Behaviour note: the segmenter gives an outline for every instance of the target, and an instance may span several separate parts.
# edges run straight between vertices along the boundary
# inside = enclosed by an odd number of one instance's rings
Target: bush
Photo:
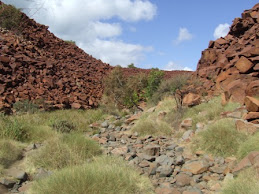
[[[31,192],[33,194],[55,194],[58,192],[65,194],[77,193],[78,194],[92,193],[99,194],[118,194],[116,193],[125,194],[144,194],[153,193],[153,189],[152,185],[150,181],[147,177],[142,176],[131,167],[127,165],[123,159],[111,157],[101,157],[96,159],[92,162],[79,166],[68,168],[62,170],[57,172],[51,176],[45,179],[40,180],[32,185]]]
[[[157,90],[164,76],[164,72],[157,69],[151,69],[153,70],[149,73],[147,82],[147,86],[145,90],[146,92],[146,96],[147,98],[151,98],[152,96]]]
[[[237,155],[239,159],[242,159],[250,153],[250,152],[255,151],[259,151],[259,133],[257,133],[254,135],[249,137],[245,142],[241,143],[240,147],[239,147]]]
[[[123,75],[122,68],[120,67],[115,67],[113,70],[105,80],[104,83],[105,89],[104,93],[109,99],[110,103],[114,103],[118,106],[117,107],[123,108],[122,107],[132,108],[130,107],[136,106],[137,108],[137,104],[140,100],[144,100],[143,88],[145,88],[147,84],[146,77],[144,74],[140,74],[127,78]]]
[[[25,101],[19,101],[13,104],[13,108],[17,111],[15,112],[22,113],[35,113],[39,110],[39,106],[38,105],[33,103],[28,100],[23,100]]]
[[[149,118],[143,118],[145,119],[141,119],[133,126],[132,131],[137,133],[142,136],[147,135],[155,135],[153,136],[163,135],[170,136],[172,133],[172,129],[167,123],[163,121],[159,121],[153,120]]]
[[[179,74],[181,75],[177,75],[172,78],[168,80],[163,80],[159,86],[156,92],[154,92],[154,93],[149,101],[153,104],[155,105],[165,97],[168,96],[175,95],[177,90],[183,89],[181,88],[187,84],[188,77],[189,79],[189,74]]]
[[[20,141],[25,141],[29,139],[29,126],[25,125],[22,121],[17,119],[14,117],[1,115],[0,118],[0,138],[5,138]]]
[[[0,4],[0,26],[9,30],[13,30],[20,31],[20,25],[22,21],[22,15],[20,11],[13,6],[11,5],[6,5],[2,4],[1,6]]]
[[[69,44],[76,45],[76,42],[72,40],[65,40],[65,42]]]
[[[210,153],[217,156],[231,156],[236,154],[239,146],[246,138],[246,136],[242,133],[238,132],[235,128],[235,124],[234,120],[230,119],[221,119],[212,124],[208,126],[208,129],[199,133],[197,138],[199,139],[194,140],[194,142],[196,149],[201,149]]]
[[[68,166],[77,165],[84,163],[87,159],[97,155],[101,154],[101,150],[98,144],[92,140],[87,138],[82,135],[76,134],[68,134],[64,135],[57,136],[47,141],[46,145],[29,157],[29,161],[36,167],[42,167],[50,170],[63,168]]]
[[[259,177],[257,171],[251,168],[249,169],[247,169],[239,173],[239,175],[234,180],[230,180],[224,184],[222,191],[222,194],[257,194],[259,190],[259,181],[258,183]]]
[[[9,167],[12,163],[21,158],[22,154],[22,150],[21,146],[20,146],[15,142],[11,140],[5,140],[1,139],[0,142],[0,165],[4,168],[5,168]]]
[[[128,68],[136,68],[134,64],[135,63],[132,63],[128,65]]]

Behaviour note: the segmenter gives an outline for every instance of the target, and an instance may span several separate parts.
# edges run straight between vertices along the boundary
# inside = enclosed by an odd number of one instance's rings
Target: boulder
[[[259,100],[255,98],[248,96],[246,96],[245,100],[245,104],[248,111],[251,112],[259,112]]]
[[[179,173],[181,174],[176,175],[175,180],[176,178],[176,184],[181,187],[183,187],[189,185],[190,185],[192,178],[188,175],[183,173]]]
[[[258,163],[259,161],[259,152],[257,151],[253,151],[251,152],[237,164],[235,168],[233,169],[233,173],[236,173],[248,167],[250,167]]]
[[[202,159],[204,160],[194,160],[193,162],[193,160],[186,162],[183,166],[181,170],[184,172],[191,172],[193,174],[200,174],[208,170],[209,166],[209,164],[206,160]]]
[[[252,134],[256,133],[259,129],[259,125],[254,124],[243,120],[236,120],[236,128],[237,130],[248,134]]]
[[[246,73],[254,66],[252,62],[248,59],[247,58],[242,56],[236,63],[235,65],[236,67],[240,72],[241,73]]]
[[[188,93],[183,99],[183,105],[186,106],[190,107],[193,106],[200,104],[201,100],[201,99],[200,95],[192,93]]]

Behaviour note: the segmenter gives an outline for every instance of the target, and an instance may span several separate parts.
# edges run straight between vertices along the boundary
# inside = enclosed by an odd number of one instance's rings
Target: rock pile
[[[48,27],[37,23],[23,14],[22,17],[22,35],[18,36],[11,32],[1,29],[0,32],[0,108],[8,108],[14,103],[20,100],[44,100],[50,107],[57,108],[69,107],[76,108],[88,108],[97,106],[103,91],[102,80],[105,75],[109,71],[111,67],[87,54],[75,45],[64,41],[48,31]]]
[[[115,117],[115,119],[106,120],[101,124],[94,124],[90,127],[97,128],[101,132],[91,137],[100,143],[104,148],[106,155],[114,155],[122,157],[132,165],[138,169],[141,174],[144,174],[150,178],[156,189],[156,193],[186,193],[184,194],[191,193],[197,194],[204,193],[214,193],[220,190],[223,182],[226,177],[233,177],[232,171],[235,167],[235,158],[212,157],[201,152],[194,154],[191,153],[183,140],[170,137],[153,137],[150,135],[143,137],[140,136],[136,133],[131,134],[128,130],[134,125],[134,121],[130,123],[131,118],[125,118]],[[117,123],[121,123],[121,126],[117,126]]]
[[[244,11],[242,14],[242,18],[235,18],[227,36],[219,38],[215,41],[210,41],[208,48],[202,52],[202,56],[198,64],[196,75],[201,78],[203,85],[208,92],[210,94],[223,92],[223,102],[230,100],[241,103],[243,104],[246,96],[259,96],[259,38],[259,4],[256,4],[252,9]]]

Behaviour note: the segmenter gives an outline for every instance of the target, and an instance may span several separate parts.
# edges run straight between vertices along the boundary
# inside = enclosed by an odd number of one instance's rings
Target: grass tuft
[[[221,119],[210,125],[209,125],[207,130],[200,132],[196,138],[193,142],[195,148],[203,150],[217,156],[231,156],[236,154],[237,152],[238,147],[246,138],[245,134],[238,132],[235,128],[235,123],[233,119]]]
[[[11,140],[7,140],[1,139],[0,142],[0,165],[2,169],[5,168],[9,167],[10,165],[21,157],[22,153],[22,147],[16,142]]]
[[[69,166],[82,164],[84,162],[89,158],[101,154],[101,150],[98,144],[92,140],[87,138],[82,135],[73,133],[73,134],[57,135],[57,136],[47,141],[45,146],[33,154],[28,158],[29,164],[30,162],[36,167],[42,167],[50,170],[63,168]]]
[[[125,161],[121,158],[109,157],[97,157],[93,162],[85,164],[81,166],[72,167],[60,170],[51,176],[45,179],[40,180],[34,184],[31,189],[31,194],[56,194],[57,192],[61,194],[69,194],[73,193],[82,194],[88,193],[101,194],[118,194],[116,193],[125,194],[144,194],[153,193],[153,189],[152,185],[150,181],[147,177],[141,176],[131,167],[127,165]]]
[[[228,181],[223,187],[222,192],[222,194],[257,194],[259,190],[259,178],[258,174],[254,169],[250,168],[251,169],[247,169],[239,173],[239,175],[233,180]]]
[[[249,137],[245,142],[241,143],[241,144],[238,150],[237,157],[240,159],[242,159],[250,153],[250,152],[255,151],[259,151],[259,133],[257,133],[254,135]]]

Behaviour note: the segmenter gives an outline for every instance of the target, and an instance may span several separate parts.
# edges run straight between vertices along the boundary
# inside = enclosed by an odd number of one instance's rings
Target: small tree
[[[128,65],[128,68],[136,68],[134,64],[135,63],[132,63]]]
[[[154,93],[158,88],[164,76],[164,72],[159,70],[160,69],[152,69],[150,73],[149,74],[147,82],[146,93],[146,97],[148,98],[152,97],[152,96]]]
[[[20,31],[21,24],[22,20],[22,15],[19,9],[18,9],[11,5],[6,5],[2,3],[0,7],[0,26],[5,29],[10,30]]]

